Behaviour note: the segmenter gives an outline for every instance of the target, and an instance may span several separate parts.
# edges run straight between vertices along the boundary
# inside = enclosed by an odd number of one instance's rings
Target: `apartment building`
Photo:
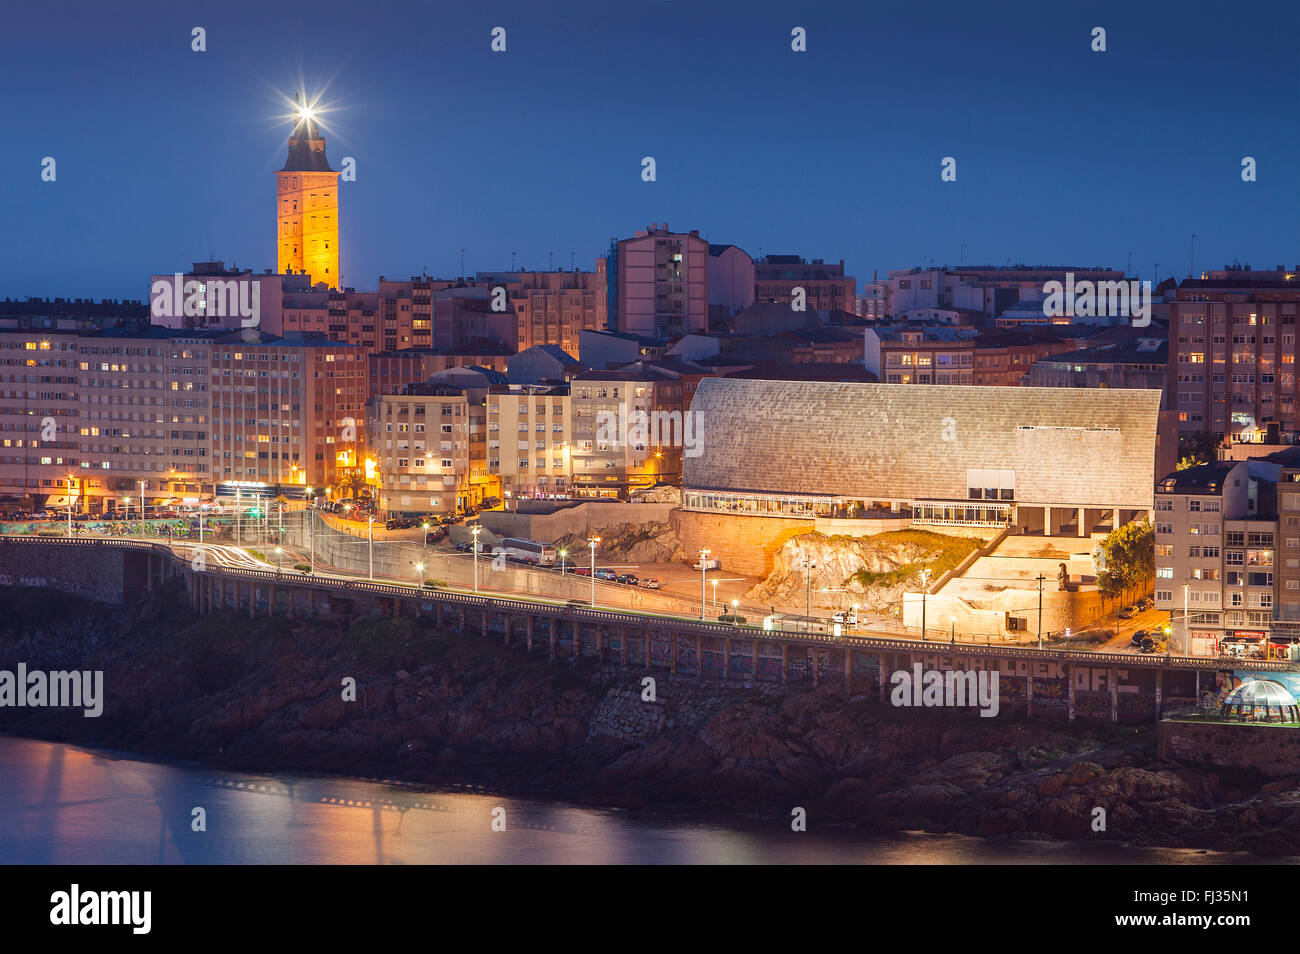
[[[821,259],[806,260],[796,255],[768,255],[754,263],[754,302],[790,302],[794,300],[795,288],[804,289],[806,308],[825,312],[837,310],[857,314],[857,283],[855,277],[845,275],[845,264],[842,258],[838,264],[827,264]]]
[[[572,491],[574,496],[626,498],[633,492],[662,483],[681,483],[680,455],[665,454],[666,446],[682,440],[654,423],[653,412],[669,407],[679,407],[683,381],[650,368],[586,372],[570,380],[572,403]],[[638,419],[648,422],[643,430],[633,426]],[[664,397],[670,391],[675,393],[675,398]]]
[[[74,332],[40,329],[0,329],[0,494],[9,505],[27,508],[45,504],[47,496],[56,505],[66,503],[69,474],[75,477],[74,495],[78,495],[82,476],[80,446],[80,337]]]
[[[483,502],[499,486],[494,475],[489,474],[486,454],[487,406],[473,388],[437,383],[407,385],[400,394],[378,395],[371,401],[368,416],[377,478],[376,497],[379,510],[386,515],[452,514]]]
[[[1101,331],[1076,327],[1037,327],[1012,330],[978,329],[941,323],[885,322],[867,326],[864,332],[864,364],[882,383],[925,384],[969,384],[989,386],[1016,386],[1023,383],[1034,362],[1052,355],[1077,350]]]
[[[210,361],[213,430],[212,449],[215,473],[221,483],[320,488],[336,484],[345,472],[357,473],[362,466],[361,452],[365,445],[364,410],[368,391],[366,354],[360,349],[322,337],[295,334],[279,337],[248,330],[225,335],[212,342]]]
[[[598,258],[595,272],[571,270],[547,271],[478,272],[475,277],[476,283],[487,288],[504,287],[517,322],[517,329],[512,342],[518,351],[541,345],[554,345],[572,354],[578,353],[581,331],[605,329],[608,319],[607,297],[609,292],[605,258]]]
[[[708,242],[695,229],[688,233],[673,233],[666,224],[655,223],[625,240],[612,239],[607,263],[608,295],[608,329],[651,338],[663,338],[708,329],[710,259]]]
[[[150,505],[203,498],[242,487],[286,490],[335,482],[341,468],[354,467],[365,432],[359,424],[366,393],[366,364],[358,350],[317,336],[272,336],[251,328],[240,331],[173,329],[138,323],[78,335],[0,331],[0,494],[29,506],[65,504],[69,477],[75,477],[73,493],[83,510],[121,509],[138,504],[142,493]]]
[[[1261,640],[1273,629],[1277,589],[1275,575],[1278,522],[1278,464],[1262,461],[1222,461],[1171,473],[1157,482],[1154,503],[1156,608],[1171,613],[1173,650],[1194,655],[1218,655],[1227,641]]]
[[[503,499],[509,507],[511,500],[532,497],[565,496],[569,495],[572,472],[572,409],[570,387],[563,385],[512,385],[495,387],[488,393],[488,471],[500,477]]]
[[[732,245],[710,244],[708,248],[709,256],[709,327],[723,327],[732,316],[753,304],[755,299],[755,267],[751,256],[739,247]]]
[[[990,326],[1004,313],[1023,301],[1041,301],[1045,284],[1052,281],[1065,283],[1070,275],[1076,281],[1119,281],[1125,277],[1123,272],[1105,268],[1074,266],[1031,266],[1009,264],[1003,267],[993,266],[928,267],[889,271],[885,283],[888,302],[887,313],[898,319],[919,319],[943,312],[954,323]]]
[[[210,331],[171,331],[154,326],[124,325],[81,337],[79,341],[79,451],[85,503],[107,510],[139,505],[142,495],[149,504],[197,498],[214,491],[216,476],[213,446],[211,358],[213,343],[230,332]]]
[[[380,394],[397,394],[408,384],[426,382],[432,376],[451,369],[468,367],[483,368],[502,373],[506,371],[513,352],[500,342],[493,339],[475,339],[456,348],[435,350],[419,349],[373,352],[368,355],[370,397]]]
[[[1295,272],[1280,269],[1268,273],[1232,268],[1180,283],[1170,302],[1170,356],[1167,393],[1176,431],[1171,437],[1209,431],[1231,441],[1258,441],[1273,423],[1285,442],[1293,442],[1300,428],[1296,399],[1296,316],[1300,298],[1300,285]]]

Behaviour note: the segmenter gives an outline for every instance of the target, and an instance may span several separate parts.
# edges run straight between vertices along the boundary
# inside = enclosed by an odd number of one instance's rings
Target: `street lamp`
[[[1046,577],[1041,573],[1036,577],[1038,584],[1038,623],[1037,627],[1038,641],[1038,649],[1042,649],[1043,634],[1042,627],[1042,605],[1043,583]]]
[[[372,582],[374,578],[373,571],[373,529],[374,517],[372,513],[368,518],[368,541],[369,563],[369,577]]]
[[[926,631],[926,599],[928,592],[928,581],[931,570],[928,567],[921,570],[922,584],[922,638],[924,642],[927,638]]]
[[[558,552],[561,558],[561,574],[563,575],[565,572],[565,560],[567,553],[567,549],[562,549]]]
[[[282,551],[282,547],[278,546],[276,547],[277,565],[277,574],[281,574],[282,563],[281,565]]]
[[[700,555],[701,583],[701,621],[705,620],[706,616],[706,588],[707,558],[711,551],[707,548],[703,548],[699,551]]]
[[[716,609],[718,605],[717,594],[717,588],[719,580],[715,578],[709,582],[711,582],[713,587],[713,601],[714,609]]]
[[[481,525],[475,525],[471,530],[473,541],[474,588],[476,594],[479,590],[478,571],[478,557],[479,547],[478,538],[482,529]]]
[[[308,504],[305,514],[308,523],[309,535],[309,548],[311,570],[314,574],[314,528],[315,514],[314,501],[312,497],[312,489],[309,485],[306,489],[308,497]]]
[[[416,563],[417,576],[417,580],[421,583],[423,583],[423,579],[424,563]]]
[[[68,483],[67,504],[67,535],[70,540],[72,534],[72,506],[71,502],[72,498],[72,485],[73,477],[70,475],[66,478]]]
[[[593,609],[595,605],[595,554],[601,538],[593,536],[588,541],[588,545],[590,549],[591,561],[590,565],[591,587],[591,595],[590,604]]]
[[[142,520],[146,517],[145,500],[145,491],[146,481],[140,479],[139,483],[140,489],[140,516]]]
[[[805,628],[810,630],[811,626],[810,596],[811,590],[811,569],[816,567],[816,562],[805,558],[802,565],[805,570],[806,582],[806,603]]]

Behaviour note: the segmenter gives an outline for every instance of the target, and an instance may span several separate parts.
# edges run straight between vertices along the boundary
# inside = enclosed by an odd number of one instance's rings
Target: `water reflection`
[[[953,836],[914,835],[871,840],[845,830],[790,832],[784,818],[770,824],[671,818],[504,798],[472,790],[433,791],[377,781],[215,772],[183,765],[141,761],[114,753],[19,739],[0,738],[0,864],[225,864],[248,863],[342,864],[747,863],[1025,863],[1029,864],[1148,863],[1243,863],[1249,856],[1037,842],[992,842]],[[191,830],[195,807],[206,812],[206,831]],[[504,809],[506,831],[492,831],[493,809]]]

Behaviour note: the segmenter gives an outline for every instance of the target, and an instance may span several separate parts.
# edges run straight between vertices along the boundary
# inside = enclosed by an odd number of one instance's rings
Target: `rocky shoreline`
[[[252,771],[300,771],[389,778],[434,786],[473,783],[500,791],[625,808],[787,817],[799,806],[813,819],[876,832],[915,830],[995,837],[1096,840],[1165,847],[1248,851],[1273,857],[1300,854],[1300,779],[1268,780],[1253,773],[1184,765],[1156,758],[1155,727],[1071,726],[882,707],[873,695],[848,698],[834,687],[751,690],[703,687],[656,672],[657,702],[642,702],[641,672],[587,662],[557,663],[474,636],[439,632],[426,620],[360,620],[347,628],[332,622],[191,615],[179,591],[164,591],[136,607],[107,606],[39,590],[0,590],[0,668],[104,670],[104,715],[85,719],[78,710],[0,708],[0,732],[119,749],[154,757],[196,759],[214,767]],[[343,701],[343,680],[356,680],[356,701]],[[1097,808],[1105,810],[1105,831],[1093,831]]]

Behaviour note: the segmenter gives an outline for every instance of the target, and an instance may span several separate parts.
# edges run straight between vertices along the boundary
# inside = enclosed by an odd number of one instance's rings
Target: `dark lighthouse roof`
[[[285,165],[280,171],[285,172],[336,172],[330,166],[325,153],[325,141],[321,135],[313,117],[301,113],[302,104],[299,97],[295,95],[295,101],[300,110],[293,132],[288,141],[288,153]]]

